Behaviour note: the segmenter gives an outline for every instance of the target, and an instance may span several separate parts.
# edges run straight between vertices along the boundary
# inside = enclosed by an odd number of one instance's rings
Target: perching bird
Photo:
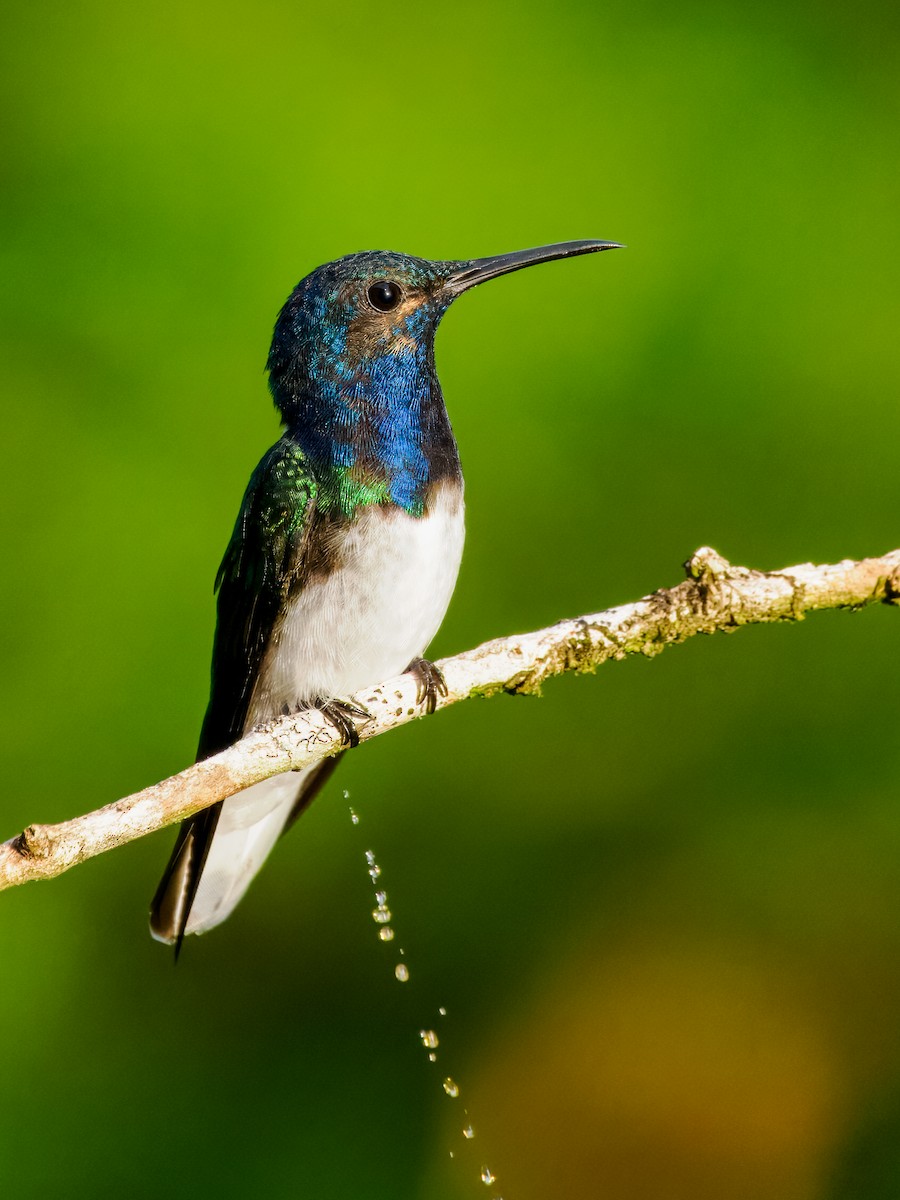
[[[351,743],[356,739],[352,712],[340,699],[406,670],[417,673],[421,699],[430,710],[444,684],[439,672],[422,657],[443,619],[457,578],[464,538],[463,483],[458,454],[434,365],[434,334],[443,315],[456,296],[488,279],[538,263],[617,247],[606,241],[575,241],[481,259],[440,263],[391,252],[360,252],[319,267],[296,287],[278,316],[267,364],[272,393],[286,432],[262,459],[250,480],[217,580],[218,600],[210,699],[201,733],[198,759],[217,753],[263,722],[300,706],[321,706]],[[180,946],[185,934],[206,932],[230,915],[281,834],[306,807],[337,764],[332,757],[311,768],[267,779],[185,821],[151,908],[151,931],[157,939]]]

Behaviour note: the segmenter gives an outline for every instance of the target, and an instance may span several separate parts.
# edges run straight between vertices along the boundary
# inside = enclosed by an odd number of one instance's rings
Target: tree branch
[[[742,625],[800,620],[809,612],[824,609],[858,609],[877,602],[900,605],[900,549],[878,558],[819,566],[805,564],[767,573],[732,566],[710,548],[701,548],[688,560],[686,581],[632,603],[526,634],[498,639],[439,663],[447,684],[447,695],[438,698],[438,709],[476,695],[537,693],[545,679],[570,671],[589,672],[610,659],[620,660],[632,654],[654,655],[697,634],[734,631]],[[94,856],[176,822],[259,781],[287,770],[305,768],[342,749],[339,734],[319,710],[306,710],[259,727],[230,748],[163,781],[87,815],[54,825],[34,825],[0,847],[0,890],[32,880],[53,877]],[[359,725],[360,740],[366,740],[421,716],[415,679],[407,673],[351,697],[372,715]]]

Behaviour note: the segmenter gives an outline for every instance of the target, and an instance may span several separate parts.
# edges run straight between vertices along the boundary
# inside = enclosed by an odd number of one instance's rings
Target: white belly
[[[464,518],[461,488],[448,484],[436,495],[427,515],[416,519],[398,510],[369,509],[347,528],[335,550],[335,569],[324,579],[313,581],[299,592],[273,633],[249,710],[246,728],[251,728],[289,706],[344,696],[405,670],[411,660],[424,654],[444,617],[457,578],[463,545]]]

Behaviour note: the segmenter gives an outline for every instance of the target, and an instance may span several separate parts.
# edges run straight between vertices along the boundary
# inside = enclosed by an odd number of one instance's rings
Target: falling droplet
[[[465,1138],[470,1140],[475,1137],[475,1132],[471,1124],[468,1124],[463,1130],[463,1134]]]
[[[437,1062],[437,1055],[433,1052],[428,1053],[428,1058],[430,1062]]]
[[[387,893],[384,891],[376,891],[375,895],[376,901],[379,906],[383,906],[386,905],[387,899]]]
[[[343,789],[343,797],[344,801],[349,800],[350,796],[349,790],[345,789]]]
[[[380,905],[371,913],[375,922],[381,925],[386,925],[391,919],[392,915],[389,909],[385,905]]]
[[[407,966],[400,962],[395,968],[395,976],[398,981],[405,982],[409,980],[409,972]]]
[[[371,867],[375,865],[375,856],[373,850],[367,850],[365,853],[367,864]]]
[[[438,1010],[439,1015],[443,1017],[447,1015],[447,1011],[445,1007],[441,1006]]]
[[[426,1030],[422,1029],[419,1034],[423,1044],[427,1049],[435,1049],[439,1044],[439,1040],[437,1034],[432,1030]]]
[[[392,941],[395,935],[393,928],[388,925],[383,925],[378,932],[379,939],[384,942]]]
[[[496,1182],[496,1177],[492,1172],[489,1167],[485,1165],[481,1170],[481,1178],[484,1183],[489,1186]]]
[[[460,1091],[459,1087],[452,1078],[448,1077],[443,1080],[443,1088],[446,1094],[452,1098],[455,1098],[459,1096]]]

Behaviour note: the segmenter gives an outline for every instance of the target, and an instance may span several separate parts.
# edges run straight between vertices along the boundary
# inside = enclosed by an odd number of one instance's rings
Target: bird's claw
[[[342,746],[353,748],[358,747],[360,739],[356,721],[360,720],[365,721],[371,719],[372,715],[366,708],[351,701],[339,699],[333,699],[317,704],[319,709],[340,734]]]
[[[429,660],[421,657],[412,660],[407,669],[407,673],[413,675],[417,684],[417,703],[425,705],[426,712],[431,715],[435,710],[438,696],[448,696],[448,690],[444,675],[438,666]]]

